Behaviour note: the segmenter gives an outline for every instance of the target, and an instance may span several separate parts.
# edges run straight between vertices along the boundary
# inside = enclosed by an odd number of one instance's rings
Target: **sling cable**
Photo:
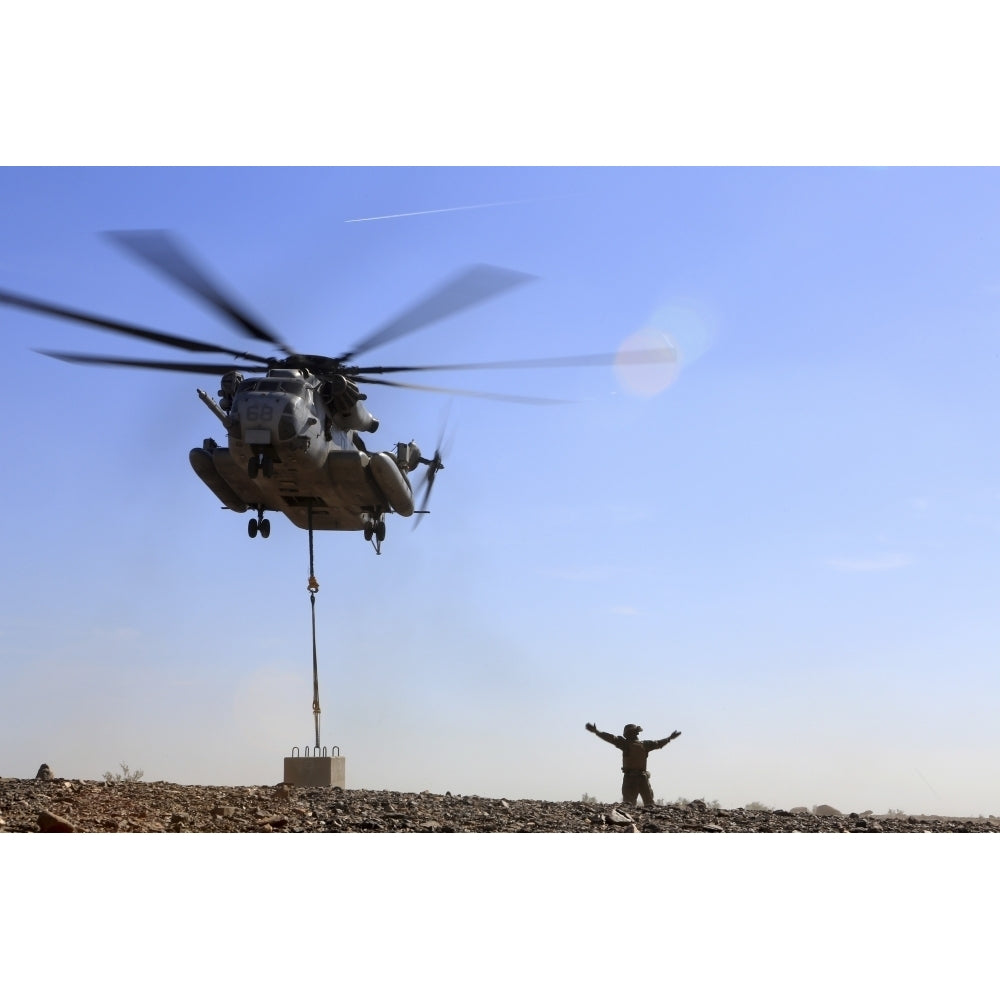
[[[313,678],[313,709],[315,728],[315,746],[317,753],[320,749],[320,717],[321,711],[319,699],[318,669],[316,631],[316,614],[315,610],[316,596],[319,589],[319,584],[314,573],[314,555],[312,513],[312,505],[308,504],[309,563],[309,579],[307,587],[310,596],[312,619],[312,656]]]

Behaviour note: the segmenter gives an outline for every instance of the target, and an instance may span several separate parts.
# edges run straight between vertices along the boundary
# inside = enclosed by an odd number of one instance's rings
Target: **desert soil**
[[[858,814],[823,816],[783,810],[718,809],[698,800],[684,804],[659,805],[647,808],[593,802],[490,799],[477,796],[329,788],[299,788],[287,785],[237,787],[180,785],[166,782],[116,782],[54,778],[49,780],[0,778],[0,832],[214,832],[223,833],[446,832],[707,833],[736,832],[863,833],[896,832],[1000,832],[1000,818],[968,818]]]

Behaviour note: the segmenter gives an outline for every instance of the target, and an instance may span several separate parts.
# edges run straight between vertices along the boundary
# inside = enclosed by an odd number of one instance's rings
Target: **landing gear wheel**
[[[273,475],[273,459],[268,455],[263,455],[260,462],[260,467],[264,477],[270,479]]]
[[[248,475],[250,479],[256,479],[260,465],[257,456],[252,456],[249,460],[247,470]]]
[[[248,534],[250,538],[255,538],[258,533],[258,522],[256,518],[251,518],[248,524]]]
[[[386,526],[384,521],[379,521],[376,525],[374,531],[376,540],[381,543],[385,539],[386,533]]]
[[[270,533],[270,523],[268,519],[264,519],[259,522],[259,530],[262,538],[267,539]]]
[[[374,531],[374,527],[370,524],[366,524],[364,528],[364,535],[365,541],[371,542]]]

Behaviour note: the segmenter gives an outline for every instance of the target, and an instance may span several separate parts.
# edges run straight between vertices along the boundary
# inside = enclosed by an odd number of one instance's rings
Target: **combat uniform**
[[[631,724],[625,727],[623,736],[619,736],[599,731],[596,727],[592,730],[599,737],[622,751],[622,802],[635,806],[640,795],[645,806],[653,806],[654,798],[646,767],[648,754],[653,750],[661,748],[671,741],[674,736],[658,740],[640,740],[627,738],[631,731],[637,734],[642,731],[641,727]]]

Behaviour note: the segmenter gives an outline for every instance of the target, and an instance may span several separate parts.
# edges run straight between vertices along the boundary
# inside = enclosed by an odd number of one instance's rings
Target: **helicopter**
[[[268,512],[282,513],[298,528],[313,530],[360,531],[380,554],[389,514],[422,519],[438,473],[444,469],[441,441],[428,458],[413,441],[397,443],[393,450],[370,450],[361,435],[377,432],[380,421],[366,408],[365,386],[383,386],[528,403],[549,403],[558,401],[400,382],[383,376],[411,372],[664,362],[663,352],[636,351],[619,354],[436,365],[360,366],[353,362],[360,355],[533,280],[533,275],[481,263],[466,269],[335,357],[298,353],[236,301],[168,231],[137,229],[104,234],[125,250],[212,308],[244,335],[279,352],[271,356],[239,350],[104,317],[0,289],[0,304],[91,326],[196,354],[226,355],[226,362],[156,360],[48,351],[38,352],[69,363],[120,366],[221,377],[215,399],[199,387],[197,394],[226,432],[225,446],[208,437],[188,454],[194,472],[228,511],[252,514],[246,528],[250,538],[270,536]],[[424,468],[418,503],[411,477]]]

